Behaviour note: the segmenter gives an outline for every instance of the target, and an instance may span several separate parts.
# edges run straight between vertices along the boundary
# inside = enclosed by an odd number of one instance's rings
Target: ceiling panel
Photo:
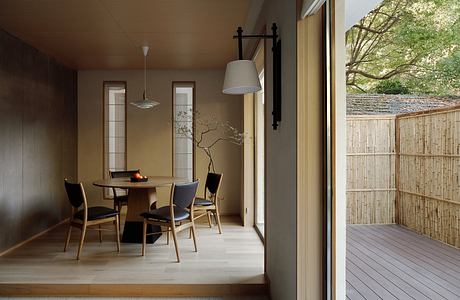
[[[60,61],[76,69],[130,69],[142,67],[142,45],[151,46],[148,61],[149,68],[177,69],[214,68],[223,68],[227,62],[236,56],[236,42],[231,38],[237,26],[244,26],[250,5],[251,0],[75,0],[0,0],[0,27]]]

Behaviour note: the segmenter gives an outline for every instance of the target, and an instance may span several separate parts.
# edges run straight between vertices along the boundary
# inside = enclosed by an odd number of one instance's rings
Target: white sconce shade
[[[261,90],[261,87],[258,74],[256,68],[255,63],[250,60],[237,60],[228,63],[226,69],[226,70],[223,88],[223,93],[226,94],[243,95],[241,94],[253,93]]]

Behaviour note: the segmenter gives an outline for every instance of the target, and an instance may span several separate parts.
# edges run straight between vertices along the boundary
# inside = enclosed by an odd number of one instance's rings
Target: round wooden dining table
[[[93,185],[100,187],[127,189],[128,191],[128,199],[127,214],[122,237],[122,242],[127,243],[142,243],[143,219],[140,214],[149,210],[152,205],[157,202],[157,187],[169,186],[175,183],[185,182],[186,180],[182,178],[163,176],[148,176],[148,181],[144,182],[131,182],[129,177],[103,179],[93,182]],[[147,243],[154,243],[161,235],[160,233],[153,235],[147,235]],[[149,225],[147,229],[147,233],[157,232],[161,231],[161,228],[157,226]]]

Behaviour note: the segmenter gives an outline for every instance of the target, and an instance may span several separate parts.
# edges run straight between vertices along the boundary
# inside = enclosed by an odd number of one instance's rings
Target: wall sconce
[[[237,33],[238,34],[232,37],[238,39],[238,49],[239,59],[228,63],[226,70],[223,88],[223,93],[228,94],[240,95],[248,93],[253,93],[261,90],[261,87],[255,64],[252,60],[243,60],[242,38],[251,38],[272,39],[273,65],[273,109],[272,113],[273,117],[273,129],[276,130],[281,120],[281,42],[278,38],[276,22],[271,26],[272,35],[242,35],[243,31],[241,27],[238,27]]]

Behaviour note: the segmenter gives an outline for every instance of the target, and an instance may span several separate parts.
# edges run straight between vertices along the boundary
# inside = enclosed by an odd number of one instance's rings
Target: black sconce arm
[[[237,31],[237,35],[232,36],[238,39],[238,55],[240,60],[244,59],[243,58],[243,54],[242,39],[251,38],[268,39],[272,39],[273,45],[272,44],[273,60],[273,109],[272,113],[273,117],[273,123],[272,125],[274,130],[278,129],[279,124],[278,124],[281,120],[281,42],[277,33],[278,28],[276,24],[277,23],[273,23],[271,29],[273,34],[269,35],[243,35],[243,31],[242,27],[238,27]]]

